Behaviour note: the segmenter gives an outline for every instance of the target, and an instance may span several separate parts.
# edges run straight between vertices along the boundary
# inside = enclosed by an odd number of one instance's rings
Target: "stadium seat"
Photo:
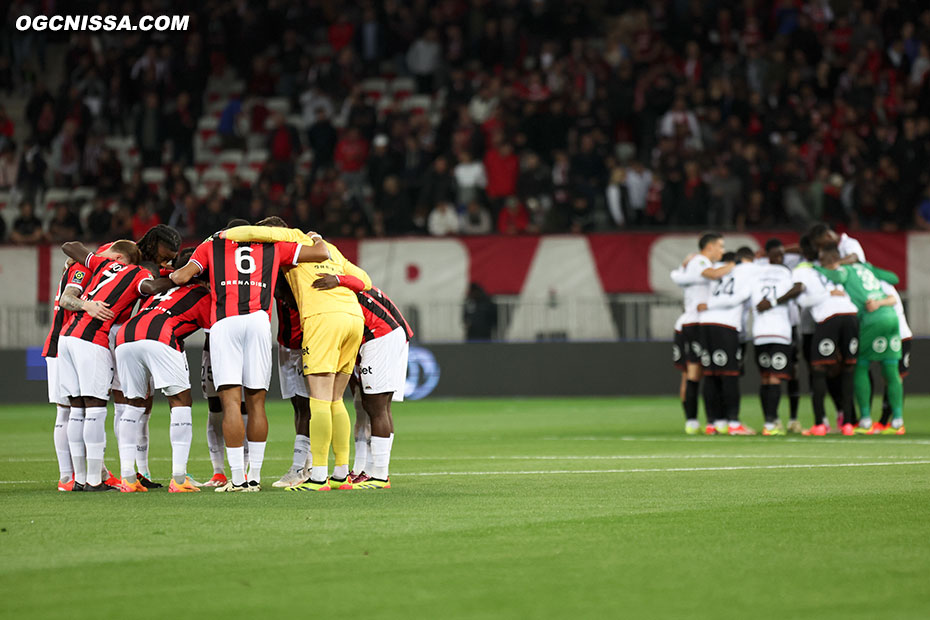
[[[265,149],[251,149],[246,156],[246,161],[249,167],[259,172],[262,170],[269,157],[269,152]]]
[[[241,165],[244,160],[244,153],[240,150],[225,150],[220,152],[218,158],[218,162],[227,172],[231,174]]]
[[[302,153],[298,159],[298,166],[301,171],[308,173],[312,169],[313,161],[313,153],[308,149]]]
[[[157,194],[161,192],[166,178],[166,174],[163,168],[150,167],[142,169],[142,180],[152,192]]]
[[[266,99],[264,103],[268,110],[272,112],[277,112],[286,115],[290,114],[290,103],[288,99],[284,97],[272,97]]]
[[[69,188],[53,187],[46,190],[46,191],[43,197],[44,206],[46,210],[50,211],[60,204],[68,204],[70,200],[72,190]]]
[[[370,78],[361,82],[360,87],[363,94],[368,99],[376,101],[385,96],[388,89],[387,80],[380,78]]]
[[[201,177],[201,183],[205,186],[212,187],[223,184],[228,184],[230,180],[230,174],[223,168],[215,166],[204,171]]]
[[[260,171],[248,166],[241,166],[235,171],[235,175],[250,186],[254,184],[258,179],[260,175]]]
[[[197,134],[206,142],[210,138],[216,134],[219,123],[219,119],[210,115],[201,117],[198,121],[198,127]]]
[[[432,100],[430,96],[426,95],[413,95],[404,100],[402,106],[403,110],[412,113],[430,113],[432,105]]]
[[[397,100],[402,100],[407,98],[414,94],[416,90],[416,84],[414,79],[409,77],[398,77],[391,82],[390,89],[393,98]]]
[[[74,203],[81,205],[91,202],[96,196],[96,188],[87,186],[83,186],[72,189],[70,200]]]
[[[199,181],[199,174],[198,170],[194,167],[185,168],[183,173],[185,177],[191,185],[191,187],[195,186]]]

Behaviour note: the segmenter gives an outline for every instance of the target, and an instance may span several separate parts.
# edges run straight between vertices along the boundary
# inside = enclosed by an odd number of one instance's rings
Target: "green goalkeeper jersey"
[[[868,263],[856,263],[849,265],[843,265],[835,270],[826,269],[820,266],[815,266],[816,270],[834,283],[841,284],[850,298],[857,307],[861,319],[869,315],[876,315],[880,313],[896,315],[894,308],[889,306],[885,306],[871,313],[866,312],[865,306],[868,300],[880,300],[888,296],[881,288],[881,280],[896,286],[899,281],[897,275],[892,272],[877,268]]]

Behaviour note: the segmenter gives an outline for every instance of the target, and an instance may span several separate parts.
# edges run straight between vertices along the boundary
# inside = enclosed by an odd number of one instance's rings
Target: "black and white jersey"
[[[684,299],[684,309],[685,315],[684,324],[695,324],[700,322],[700,314],[697,310],[698,305],[707,301],[710,287],[714,281],[709,280],[702,275],[704,271],[714,266],[706,256],[699,254],[691,259],[684,267],[680,267],[672,271],[670,275],[671,279],[683,289]]]
[[[740,263],[735,266],[731,272],[712,284],[707,303],[708,309],[701,314],[700,321],[702,325],[720,325],[730,327],[739,331],[743,329],[745,304],[751,299],[754,278],[758,268],[751,263]]]
[[[793,282],[804,285],[804,290],[796,300],[800,307],[809,311],[811,317],[815,323],[821,323],[831,316],[839,314],[857,314],[857,309],[848,296],[833,296],[830,291],[843,288],[839,285],[834,284],[817,272],[809,262],[802,262],[793,272]]]
[[[794,283],[791,270],[784,265],[765,264],[757,267],[752,291],[751,304],[753,311],[753,341],[755,345],[772,344],[790,344],[792,339],[791,304],[775,305],[778,298],[786,293],[793,287]],[[764,312],[758,312],[755,308],[763,299],[767,299],[774,307]]]

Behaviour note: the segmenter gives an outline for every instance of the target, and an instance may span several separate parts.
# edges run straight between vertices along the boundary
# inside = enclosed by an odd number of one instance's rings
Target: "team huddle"
[[[822,437],[832,430],[825,410],[828,393],[836,407],[836,428],[843,434],[904,434],[902,381],[910,367],[910,333],[900,296],[895,289],[899,277],[868,263],[861,245],[844,233],[841,237],[821,223],[802,236],[797,247],[787,247],[777,239],[769,240],[759,255],[747,246],[727,254],[723,237],[715,233],[704,234],[699,241],[699,253],[688,256],[670,276],[684,291],[684,311],[676,323],[673,351],[675,365],[681,372],[680,396],[685,414],[687,435],[701,433],[698,414],[701,380],[706,417],[705,434],[751,435],[756,433],[740,421],[740,384],[747,347],[751,341],[761,381],[759,393],[764,420],[762,435],[771,436],[793,433]],[[800,393],[798,351],[807,364],[814,423],[805,430],[798,419]],[[874,382],[869,369],[874,362],[879,365],[885,386],[881,419],[873,422],[871,413]],[[790,408],[788,427],[783,426],[778,415],[783,382],[787,383]]]
[[[278,217],[269,217],[254,226],[237,219],[196,247],[180,251],[181,237],[172,227],[156,225],[136,243],[122,239],[92,251],[76,241],[61,246],[69,259],[62,274],[43,354],[47,361],[49,402],[57,405],[54,439],[59,466],[58,490],[143,492],[163,486],[151,480],[148,463],[149,425],[154,390],[161,390],[169,403],[172,471],[168,492],[198,492],[202,486],[213,486],[217,492],[259,492],[268,430],[265,401],[272,374],[271,306],[274,302],[278,318],[278,366],[282,396],[293,404],[295,424],[294,459],[289,470],[272,485],[292,492],[390,488],[389,465],[394,433],[391,402],[403,400],[411,328],[395,304],[372,284],[368,275],[317,234],[291,229]],[[208,403],[207,439],[214,477],[202,485],[186,473],[193,437],[191,388],[184,339],[201,329],[206,332],[201,372],[203,393]],[[105,465],[107,402],[114,399],[113,429],[118,443],[120,476],[113,475]],[[342,397],[348,385],[356,398],[355,461],[348,469],[353,427]],[[227,479],[224,456],[232,473]]]

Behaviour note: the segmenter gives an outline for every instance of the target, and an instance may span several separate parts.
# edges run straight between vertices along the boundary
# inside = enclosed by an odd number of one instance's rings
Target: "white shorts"
[[[112,384],[111,385],[111,389],[117,391],[122,391],[120,377],[115,358],[116,340],[117,333],[122,326],[122,324],[117,325],[112,325],[108,335],[109,339],[109,349],[113,358],[113,368],[114,368]]]
[[[270,385],[272,336],[269,317],[266,312],[261,311],[246,315],[227,317],[219,320],[211,327],[210,338],[211,362],[214,386],[218,389],[222,386],[242,386],[246,388],[268,390]]]
[[[302,372],[303,366],[301,349],[291,349],[278,344],[278,358],[279,380],[282,398],[288,401],[295,396],[309,397],[307,381]]]
[[[112,354],[108,348],[71,336],[61,336],[59,340],[58,373],[60,389],[59,396],[63,398],[68,397],[91,397],[103,400],[108,400],[114,372]]]
[[[355,369],[355,375],[361,385],[364,394],[377,394],[393,392],[392,401],[402,402],[404,397],[409,346],[404,328],[400,327],[386,335],[369,341],[362,344],[359,351],[359,361]]]
[[[189,371],[186,355],[163,343],[153,340],[143,340],[132,342],[127,342],[117,347],[116,352],[117,367],[122,379],[125,396],[130,399],[144,398],[149,394],[150,381],[167,396],[173,396],[190,389]]]
[[[59,373],[58,368],[58,357],[46,357],[48,393],[49,404],[61,404],[68,405],[69,403],[67,396],[61,394]]]

